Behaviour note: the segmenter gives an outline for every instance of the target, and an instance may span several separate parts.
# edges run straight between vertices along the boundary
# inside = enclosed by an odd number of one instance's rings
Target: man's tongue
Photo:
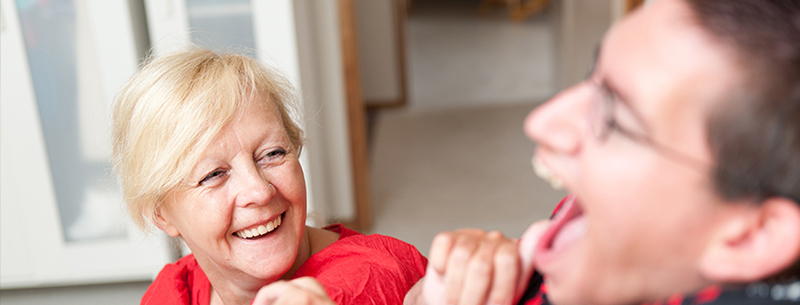
[[[557,213],[551,222],[550,226],[545,233],[537,246],[538,251],[553,253],[560,252],[579,239],[585,234],[587,227],[587,220],[579,203],[575,195],[569,195],[560,204]]]
[[[567,246],[584,235],[587,227],[587,222],[585,217],[582,214],[574,218],[569,219],[557,233],[553,240],[551,247],[551,250],[556,252],[560,251]]]

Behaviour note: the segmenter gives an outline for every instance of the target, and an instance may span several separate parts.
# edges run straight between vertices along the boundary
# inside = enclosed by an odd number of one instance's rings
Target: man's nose
[[[581,143],[589,128],[588,119],[588,110],[595,92],[588,83],[583,82],[561,92],[550,100],[534,109],[527,117],[524,124],[524,129],[527,136],[533,141],[559,153],[570,154],[578,152],[581,147]]]

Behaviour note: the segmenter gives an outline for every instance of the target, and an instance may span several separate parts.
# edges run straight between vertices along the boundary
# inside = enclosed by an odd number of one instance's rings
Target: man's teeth
[[[563,183],[561,179],[551,173],[551,172],[542,162],[539,158],[534,157],[532,161],[533,168],[536,175],[550,184],[553,189],[560,190],[563,188]]]
[[[258,227],[251,229],[246,229],[239,231],[235,232],[236,235],[242,238],[248,238],[257,237],[263,235],[272,231],[278,227],[281,223],[281,217],[279,217],[269,222],[265,225],[259,225]]]

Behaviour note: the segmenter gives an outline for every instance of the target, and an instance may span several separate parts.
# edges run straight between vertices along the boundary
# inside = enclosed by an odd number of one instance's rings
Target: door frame
[[[353,183],[354,205],[354,218],[346,223],[345,225],[359,231],[366,231],[370,230],[372,223],[371,193],[368,162],[367,136],[365,118],[366,113],[362,90],[361,71],[359,58],[355,0],[339,0],[339,20],[341,37],[347,116]]]

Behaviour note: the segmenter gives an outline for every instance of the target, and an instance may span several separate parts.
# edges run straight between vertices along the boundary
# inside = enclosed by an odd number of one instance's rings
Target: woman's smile
[[[234,232],[234,235],[240,238],[245,239],[256,239],[274,231],[281,225],[281,220],[285,213],[283,213],[275,218],[266,222],[266,223],[254,225],[248,228],[244,229]]]

